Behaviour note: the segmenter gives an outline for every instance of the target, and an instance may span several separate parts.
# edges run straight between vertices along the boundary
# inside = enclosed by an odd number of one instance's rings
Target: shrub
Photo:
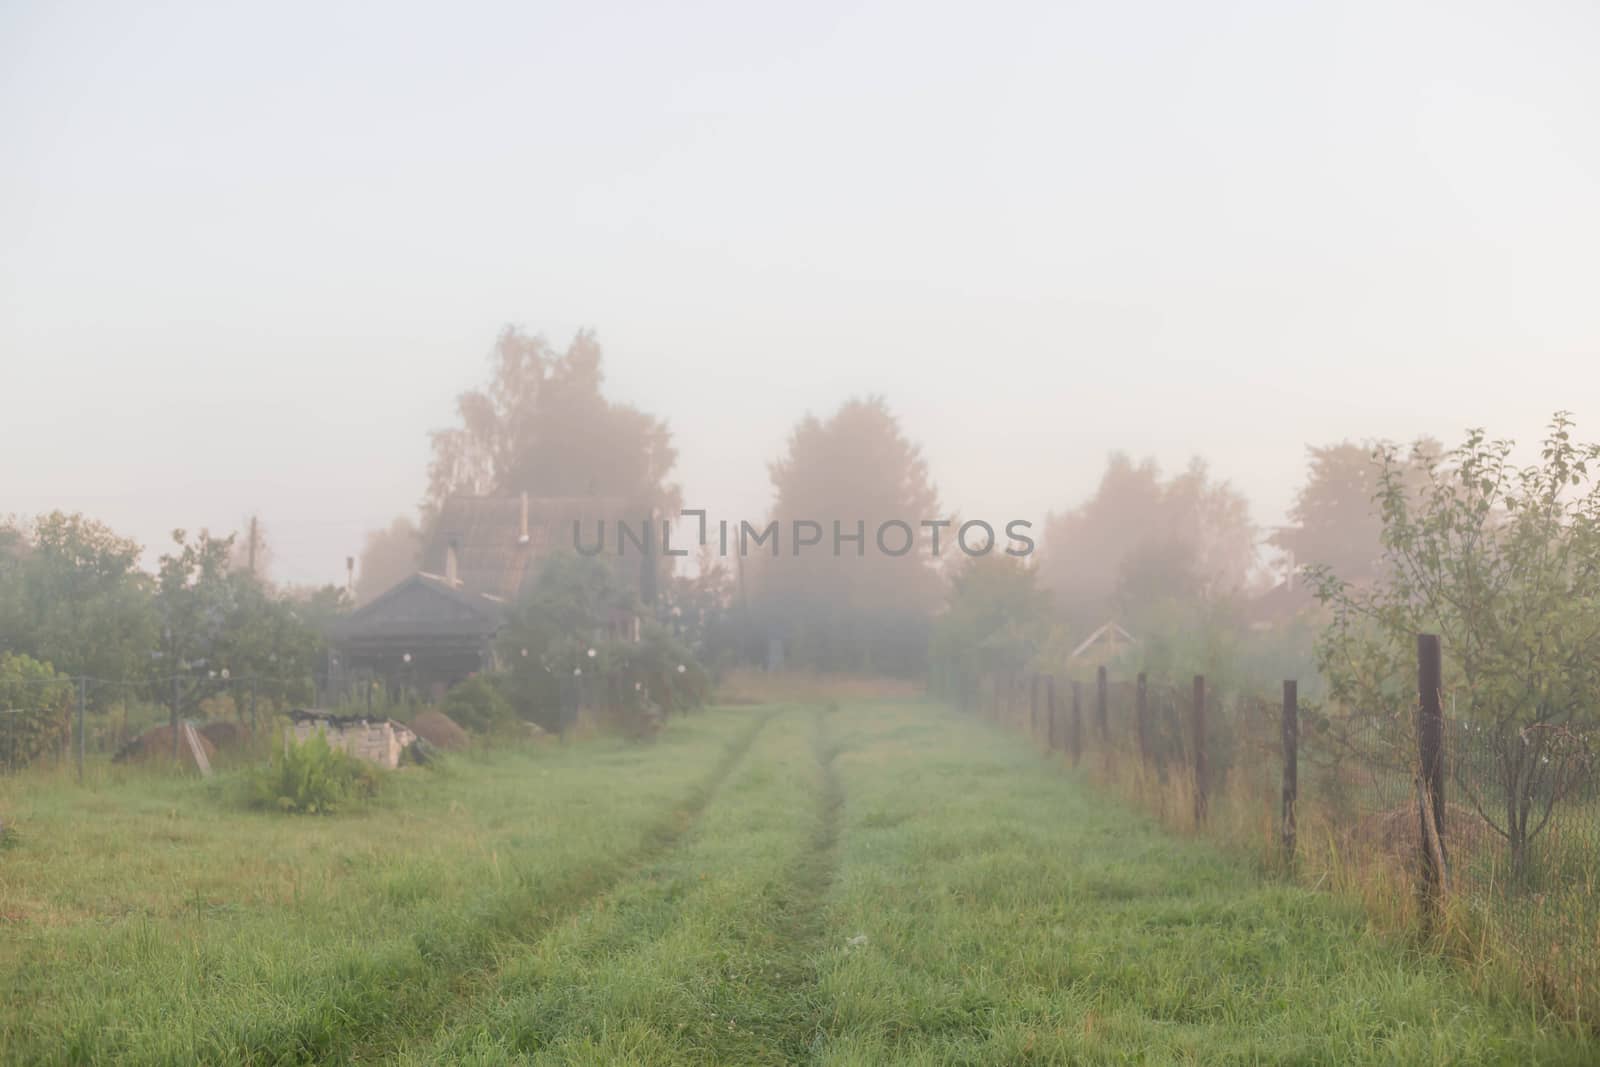
[[[475,676],[452,688],[445,696],[440,710],[458,725],[476,734],[489,734],[506,731],[516,724],[516,715],[511,705],[501,693],[483,676]]]
[[[327,814],[345,805],[374,796],[383,782],[382,772],[373,764],[333,748],[320,733],[299,744],[291,744],[266,767],[258,769],[250,779],[253,806],[301,814]]]
[[[68,735],[73,693],[71,679],[57,674],[50,665],[23,655],[0,654],[0,761],[12,769],[27,765],[46,754],[60,751]]]

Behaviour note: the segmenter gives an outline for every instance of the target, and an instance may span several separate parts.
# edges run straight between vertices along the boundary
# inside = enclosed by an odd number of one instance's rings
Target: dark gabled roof
[[[421,571],[440,576],[448,571],[448,550],[453,544],[456,555],[456,577],[465,591],[490,594],[513,602],[533,576],[534,565],[555,551],[572,546],[572,523],[582,522],[588,542],[592,543],[596,521],[605,520],[610,531],[618,520],[638,521],[642,516],[628,517],[624,502],[617,498],[545,498],[514,496],[455,496],[447,499],[436,518],[423,553]],[[527,540],[523,540],[523,506],[527,507]]]
[[[334,625],[330,636],[337,645],[367,641],[438,637],[490,637],[497,631],[504,620],[505,603],[492,596],[453,587],[441,577],[417,572]]]

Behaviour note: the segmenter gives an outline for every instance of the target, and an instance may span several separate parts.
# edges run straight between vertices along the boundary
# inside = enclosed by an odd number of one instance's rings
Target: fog
[[[451,425],[455,395],[480,384],[499,329],[516,323],[560,346],[590,327],[605,350],[606,395],[670,423],[684,504],[756,520],[773,506],[767,470],[804,414],[827,415],[852,396],[881,395],[923,454],[947,510],[1003,520],[1071,509],[1094,491],[1112,449],[1152,457],[1171,475],[1197,454],[1248,500],[1258,526],[1281,523],[1305,471],[1305,446],[1374,437],[1455,439],[1471,424],[1530,441],[1557,406],[1588,416],[1600,339],[1600,121],[1600,14],[1591,4],[1437,5],[1122,4],[1092,9],[1048,5],[813,4],[784,11],[733,4],[434,7],[284,4],[261,7],[15,4],[0,14],[0,513],[85,512],[160,552],[172,527],[232,530],[257,513],[269,529],[277,580],[339,582],[367,532],[414,513],[425,492],[430,430]]]

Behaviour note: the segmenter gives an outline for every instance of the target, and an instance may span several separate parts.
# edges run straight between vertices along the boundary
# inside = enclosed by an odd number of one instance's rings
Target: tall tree
[[[938,560],[929,548],[929,532],[919,524],[939,518],[939,500],[919,446],[908,439],[882,397],[850,400],[826,420],[807,415],[792,432],[786,454],[769,467],[775,496],[772,515],[781,541],[777,556],[753,556],[751,563],[767,630],[787,636],[790,656],[802,665],[826,669],[913,673],[920,670],[926,654],[927,627],[943,592]],[[892,519],[908,525],[915,540],[903,556],[884,553],[875,541],[879,527]],[[794,537],[797,523],[816,523],[808,531],[819,539],[817,544],[801,549]],[[903,532],[892,531],[885,541],[897,552],[905,538]],[[946,531],[940,551],[951,552],[952,531]]]
[[[161,657],[167,674],[179,674],[216,665],[215,653],[238,603],[239,584],[230,580],[233,537],[217,538],[203,530],[192,540],[184,530],[174,530],[172,537],[176,549],[160,557],[157,584],[157,603],[162,623]]]
[[[678,488],[667,481],[677,458],[665,423],[636,409],[608,401],[603,394],[602,352],[592,333],[581,331],[561,354],[543,338],[508,326],[499,336],[490,357],[490,379],[484,387],[462,393],[457,400],[458,426],[433,432],[428,491],[423,503],[425,524],[453,493],[518,493],[552,497],[613,497],[643,515],[678,508]]]
[[[360,557],[354,592],[356,602],[362,605],[369,602],[415,572],[420,564],[422,545],[421,533],[412,519],[402,516],[393,520],[387,528],[368,532]]]
[[[1382,552],[1382,525],[1379,504],[1384,451],[1374,443],[1356,444],[1347,441],[1332,445],[1308,447],[1308,474],[1290,511],[1291,525],[1275,531],[1269,543],[1288,553],[1296,567],[1325,567],[1345,580],[1364,583],[1375,575]],[[1409,457],[1394,456],[1402,483],[1414,492],[1426,479],[1426,465],[1438,461],[1442,447],[1429,437],[1417,440]]]
[[[1121,453],[1112,454],[1096,493],[1076,509],[1047,517],[1040,555],[1041,579],[1057,598],[1069,621],[1081,630],[1114,616],[1134,620],[1165,602],[1212,599],[1235,592],[1244,586],[1255,561],[1254,534],[1245,499],[1226,482],[1213,480],[1203,462],[1197,459],[1180,475],[1166,481],[1152,460],[1136,463]]]
[[[174,550],[160,557],[155,600],[162,626],[158,658],[167,684],[177,678],[177,687],[161,690],[163,698],[177,702],[180,714],[203,696],[226,689],[230,680],[258,679],[257,691],[277,701],[310,698],[313,673],[321,664],[325,647],[320,630],[338,607],[339,591],[332,587],[297,598],[275,595],[265,583],[231,566],[236,538],[217,538],[203,530],[194,538],[179,529],[173,533]]]

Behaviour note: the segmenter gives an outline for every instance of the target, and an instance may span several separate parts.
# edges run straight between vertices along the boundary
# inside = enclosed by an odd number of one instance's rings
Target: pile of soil
[[[132,762],[139,763],[171,759],[173,742],[171,726],[161,725],[148,730],[122,747],[113,757],[113,762]],[[190,766],[195,766],[195,759],[186,739],[179,735],[179,761]],[[201,732],[198,737],[199,745],[209,760],[215,757],[217,747]]]
[[[200,735],[219,751],[230,751],[245,745],[251,737],[250,732],[240,724],[230,721],[214,721],[197,728]]]
[[[1407,803],[1388,811],[1371,814],[1362,819],[1356,829],[1356,838],[1404,860],[1420,854],[1421,824],[1417,804]],[[1446,851],[1452,854],[1463,850],[1474,851],[1492,844],[1493,831],[1478,813],[1470,807],[1450,802],[1445,805],[1444,836]]]
[[[468,733],[444,713],[434,710],[419,712],[410,725],[413,732],[421,739],[442,750],[457,750],[467,747],[470,741]]]

